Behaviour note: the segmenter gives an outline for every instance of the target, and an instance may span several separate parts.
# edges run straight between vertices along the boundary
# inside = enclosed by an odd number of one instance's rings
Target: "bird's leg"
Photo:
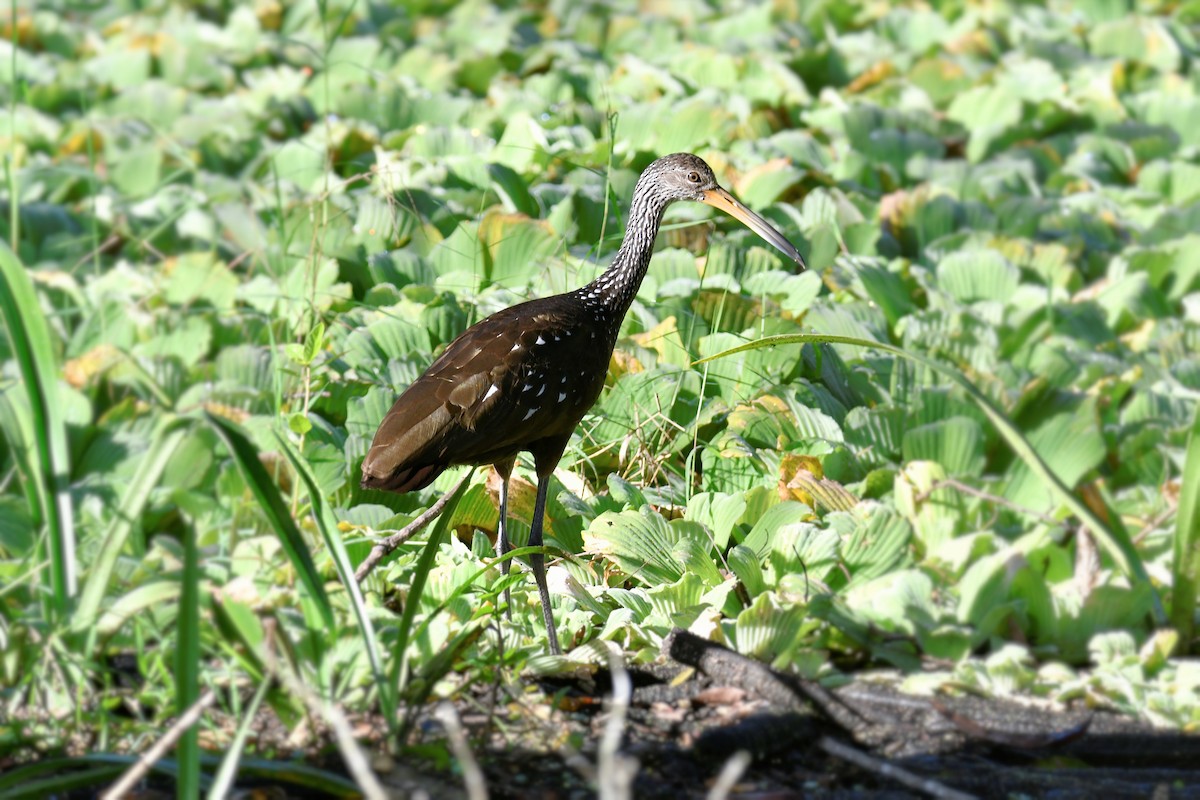
[[[554,624],[545,570],[544,554],[534,552],[529,558],[538,587],[551,654],[562,654]],[[529,540],[529,547],[541,547],[543,543],[543,527],[548,490],[553,468],[546,471],[538,468],[538,486]]]
[[[497,545],[497,555],[503,559],[500,564],[502,576],[507,577],[510,571],[511,560],[503,558],[509,550],[508,527],[508,495],[511,473],[516,459],[510,459],[493,465],[502,481],[500,500]],[[507,586],[504,591],[505,611],[507,619],[511,620],[511,590]]]

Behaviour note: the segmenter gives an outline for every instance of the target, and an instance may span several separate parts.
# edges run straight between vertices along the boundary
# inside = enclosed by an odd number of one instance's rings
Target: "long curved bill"
[[[788,239],[763,218],[743,205],[725,190],[718,187],[704,192],[703,203],[719,209],[727,213],[744,224],[773,246],[795,262],[801,269],[805,269],[806,265],[801,255]]]

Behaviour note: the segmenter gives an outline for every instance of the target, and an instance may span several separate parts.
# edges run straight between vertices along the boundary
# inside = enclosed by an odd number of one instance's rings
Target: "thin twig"
[[[425,528],[429,523],[439,515],[451,497],[455,497],[459,489],[473,474],[473,468],[460,478],[458,482],[429,508],[400,531],[376,543],[367,557],[357,568],[355,574],[356,581],[361,582],[381,560],[402,544]]]
[[[306,685],[288,664],[277,659],[274,649],[268,646],[265,652],[265,660],[268,672],[278,677],[288,692],[302,700],[312,715],[325,721],[332,730],[346,769],[366,800],[388,800],[388,794],[370,766],[368,755],[358,741],[346,716],[336,704],[318,695]]]
[[[738,750],[727,760],[707,795],[707,800],[725,800],[729,792],[750,764],[752,760],[750,753],[745,750]]]
[[[900,767],[892,762],[877,758],[825,735],[818,741],[818,745],[830,755],[848,762],[868,772],[891,780],[925,794],[938,800],[978,800],[977,796],[957,790],[931,778],[925,778]]]
[[[435,718],[442,724],[446,731],[451,749],[461,767],[469,800],[487,800],[488,793],[484,776],[472,752],[460,719],[452,703],[447,701],[438,705],[434,713]]]
[[[916,504],[922,503],[929,499],[937,490],[944,488],[951,488],[989,502],[1018,513],[1030,516],[1050,524],[1061,524],[1062,521],[1049,514],[1018,505],[1005,498],[977,488],[953,478],[947,478],[935,482],[928,490],[917,495],[915,499]]]
[[[1142,528],[1132,539],[1135,545],[1140,545],[1150,533],[1171,519],[1177,512],[1177,507],[1168,507],[1144,524]]]
[[[183,713],[159,740],[143,753],[133,765],[101,796],[101,800],[117,800],[130,792],[134,786],[169,749],[175,745],[180,737],[197,722],[205,710],[215,702],[216,696],[212,689],[207,689],[204,694]]]

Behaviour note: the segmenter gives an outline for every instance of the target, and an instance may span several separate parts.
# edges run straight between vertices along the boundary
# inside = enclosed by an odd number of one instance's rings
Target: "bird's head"
[[[645,183],[667,202],[682,200],[705,202],[705,192],[719,188],[714,174],[710,166],[702,159],[690,153],[677,153],[658,158],[643,171],[639,184]]]
[[[749,210],[718,184],[712,169],[704,160],[690,153],[676,153],[656,159],[642,172],[635,194],[650,194],[665,205],[678,200],[686,200],[699,202],[721,209],[740,221],[795,262],[802,270],[806,266],[801,255],[785,236],[759,215]]]

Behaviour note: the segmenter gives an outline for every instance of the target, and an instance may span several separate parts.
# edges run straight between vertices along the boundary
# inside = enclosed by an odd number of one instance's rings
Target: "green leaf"
[[[1172,577],[1173,590],[1171,616],[1172,623],[1179,636],[1181,653],[1186,654],[1193,636],[1197,589],[1200,584],[1200,406],[1194,413],[1188,437],[1183,471],[1180,481],[1181,490],[1176,513],[1176,524],[1173,544]]]
[[[151,493],[158,485],[163,472],[190,430],[187,422],[167,415],[161,423],[148,450],[140,457],[137,471],[126,487],[117,511],[104,534],[98,553],[86,575],[84,585],[72,622],[72,629],[77,632],[94,631],[97,619],[116,564],[132,531],[134,522],[141,519]]]
[[[685,574],[684,558],[676,551],[681,545],[686,548],[697,547],[700,553],[707,553],[711,545],[706,532],[698,523],[682,520],[667,521],[647,505],[636,511],[606,512],[597,517],[584,532],[583,547],[585,553],[603,556],[613,562],[626,574],[650,585],[664,583],[673,584]],[[687,558],[695,559],[696,551]],[[682,545],[687,540],[691,545]]]
[[[539,217],[539,206],[530,193],[524,181],[515,170],[504,164],[494,163],[487,166],[488,174],[496,191],[504,201],[507,211],[523,214],[529,217]]]
[[[1128,536],[1109,529],[1063,482],[1030,442],[994,404],[960,373],[928,357],[887,344],[846,337],[809,334],[775,336],[749,343],[702,359],[701,363],[746,350],[779,345],[796,344],[838,343],[882,350],[917,362],[945,376],[962,388],[981,409],[1032,474],[1036,475],[1054,495],[1088,526],[1104,549],[1125,574],[1148,586],[1150,580],[1140,556]],[[1157,621],[1165,621],[1165,613],[1157,594],[1151,590],[1154,615]]]
[[[296,448],[286,437],[276,431],[275,440],[280,450],[288,460],[294,472],[300,479],[308,496],[314,520],[350,600],[351,607],[365,640],[367,653],[383,704],[395,719],[396,701],[392,685],[387,682],[377,635],[347,552],[338,528],[338,522],[327,502],[309,465]]]
[[[47,537],[46,580],[53,617],[63,618],[77,589],[74,520],[74,512],[70,495],[70,469],[65,419],[59,393],[59,370],[53,348],[51,333],[29,275],[6,244],[0,242],[0,313],[4,319],[12,355],[16,360],[28,400],[30,438],[33,446],[26,458],[17,461],[27,484],[31,515],[36,529],[45,530]]]
[[[313,326],[305,337],[303,355],[304,359],[303,364],[309,364],[313,363],[323,347],[324,343],[325,327],[324,323],[319,321]]]
[[[941,557],[940,548],[954,538],[964,518],[965,505],[962,493],[951,487],[942,485],[947,479],[946,471],[939,463],[931,461],[910,461],[895,478],[894,484],[896,508],[912,525],[916,539],[922,546],[926,556]]]
[[[760,559],[768,556],[776,547],[780,532],[784,527],[798,525],[811,518],[813,513],[811,508],[801,502],[789,501],[772,506],[759,518],[741,544],[755,553]]]
[[[754,659],[771,663],[790,653],[796,644],[806,620],[806,608],[792,603],[783,603],[773,593],[767,592],[758,596],[752,605],[739,614],[732,628],[731,642],[737,651]]]
[[[827,522],[844,537],[840,550],[843,562],[851,577],[848,585],[852,587],[884,575],[909,559],[909,540],[913,531],[905,519],[884,506],[865,504],[850,512],[838,512],[828,515]],[[829,582],[837,587],[841,571],[834,571]]]
[[[725,550],[730,540],[732,530],[746,510],[746,502],[744,496],[737,494],[729,494],[702,492],[692,496],[688,503],[684,518],[704,524],[712,534],[714,547],[719,552]]]
[[[155,580],[141,585],[118,598],[113,604],[104,610],[96,624],[98,635],[107,636],[114,634],[130,619],[154,607],[174,608],[178,600],[182,588],[179,582],[172,580]]]
[[[885,631],[915,635],[918,630],[932,627],[937,618],[937,610],[933,601],[934,588],[932,580],[923,572],[916,570],[902,570],[887,574],[849,589],[845,595],[846,604],[865,619],[874,623]]]
[[[230,454],[255,498],[259,507],[277,536],[309,598],[315,603],[329,637],[333,637],[337,630],[334,612],[324,588],[324,583],[316,569],[306,542],[284,504],[278,488],[264,469],[257,450],[240,427],[221,417],[205,412],[205,418],[225,443]]]
[[[762,569],[761,560],[753,550],[743,545],[738,544],[728,552],[727,560],[730,569],[744,586],[749,596],[753,598],[759,596],[769,588]]]
[[[975,420],[964,417],[952,417],[942,421],[908,429],[904,434],[902,446],[903,460],[907,462],[923,460],[932,461],[942,466],[947,475],[958,477],[980,477],[985,467],[984,441],[983,430]]]
[[[1010,90],[996,86],[991,87],[981,86],[960,93],[947,109],[947,117],[966,126],[970,136],[967,152],[968,158],[973,161],[980,161],[990,152],[993,145],[1002,135],[1022,120],[1022,104],[1020,98]]]
[[[958,251],[948,255],[937,264],[938,285],[961,303],[971,303],[984,300],[1006,303],[1010,301],[1018,288],[1019,271],[1001,255],[993,250]]]
[[[167,302],[176,305],[189,305],[203,300],[219,312],[232,310],[238,287],[238,281],[235,275],[211,253],[188,253],[169,260],[163,271],[164,285],[162,295]]]
[[[982,558],[969,567],[958,583],[959,594],[958,621],[971,624],[977,632],[977,641],[992,635],[1012,612],[1009,588],[1011,578],[1010,560],[1015,557],[1010,553],[1001,553]]]
[[[1058,403],[1046,404],[1039,411],[1043,419],[1028,433],[1028,442],[1047,466],[1066,486],[1074,486],[1091,470],[1099,465],[1106,452],[1095,397],[1067,398]],[[1055,496],[1054,486],[1048,486],[1029,460],[1025,459],[1014,465],[1004,495],[1018,506],[1040,510],[1049,510],[1062,500]]]
[[[387,682],[389,687],[394,687],[395,696],[402,697],[409,683],[410,667],[409,643],[414,640],[414,620],[437,553],[442,543],[446,541],[456,507],[469,484],[469,480],[462,479],[446,503],[431,531],[413,571],[408,596],[402,614],[392,661],[392,667]],[[510,557],[519,553],[515,550],[510,552]]]
[[[183,715],[200,699],[200,675],[202,667],[202,657],[200,645],[200,618],[201,576],[195,531],[189,527],[183,535],[183,566],[180,576],[180,592],[173,663],[175,683],[175,713],[178,718]],[[177,782],[178,798],[198,798],[201,778],[198,719],[182,733],[175,748],[179,771]]]

